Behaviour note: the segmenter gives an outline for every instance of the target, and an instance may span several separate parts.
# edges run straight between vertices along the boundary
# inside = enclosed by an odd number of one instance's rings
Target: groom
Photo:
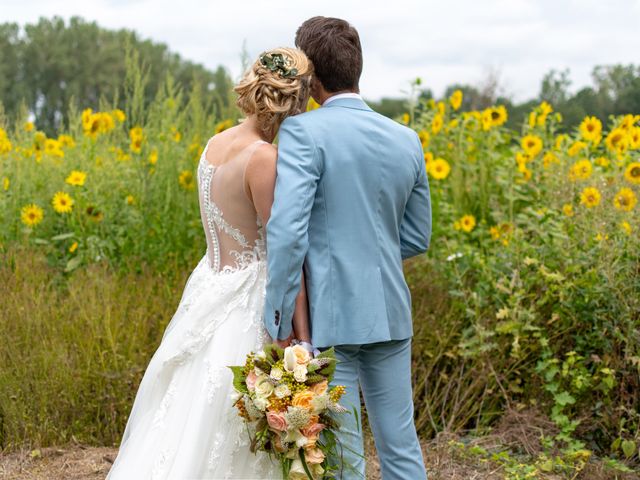
[[[422,148],[415,132],[372,111],[359,95],[359,79],[362,69],[362,52],[358,32],[347,22],[336,18],[314,17],[303,23],[296,33],[296,45],[306,53],[316,67],[310,93],[322,108],[286,119],[280,128],[275,199],[267,229],[268,273],[265,313],[265,325],[273,339],[285,340],[291,337],[293,311],[304,268],[309,303],[313,345],[319,348],[334,346],[339,362],[333,382],[347,386],[347,394],[341,403],[360,412],[360,387],[363,394],[385,480],[422,480],[426,474],[414,423],[411,378],[411,348],[412,326],[410,293],[404,279],[402,260],[425,252],[429,245],[431,230],[431,206]],[[364,478],[363,439],[353,416],[346,415],[340,433],[346,462],[356,470],[344,470],[343,478]]]

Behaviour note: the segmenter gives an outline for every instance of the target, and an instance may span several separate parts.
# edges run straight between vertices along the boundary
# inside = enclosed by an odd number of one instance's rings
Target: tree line
[[[77,17],[72,18],[67,22],[57,16],[20,27],[17,23],[0,23],[0,102],[9,118],[24,114],[24,109],[35,116],[36,127],[52,133],[65,122],[72,99],[80,107],[99,108],[101,100],[111,102],[122,94],[123,83],[127,73],[127,52],[135,52],[136,59],[143,66],[146,78],[145,101],[150,103],[169,76],[187,92],[197,86],[206,91],[210,110],[224,111],[230,107],[233,101],[231,94],[233,83],[224,66],[212,72],[201,65],[185,60],[169,50],[167,45],[142,39],[134,32],[125,29],[109,30]]]
[[[169,50],[167,45],[143,39],[131,30],[109,30],[75,16],[67,22],[57,16],[20,27],[17,23],[0,23],[0,102],[10,119],[28,113],[34,116],[38,128],[51,133],[67,121],[68,109],[72,101],[80,107],[99,108],[101,100],[117,102],[127,73],[127,52],[135,52],[136,58],[144,67],[147,78],[144,101],[149,104],[170,76],[184,90],[201,89],[208,103],[204,110],[222,116],[233,116],[233,81],[223,65],[212,71],[199,64],[184,59]],[[610,114],[640,113],[640,66],[630,65],[595,66],[592,73],[593,84],[572,93],[569,70],[552,70],[543,77],[538,97],[518,104],[502,94],[498,76],[492,72],[480,85],[452,84],[445,90],[446,97],[458,88],[464,92],[463,110],[482,109],[497,103],[506,105],[510,114],[507,126],[519,129],[531,109],[545,99],[564,116],[564,128],[573,128],[587,115],[593,115],[606,122]],[[369,102],[374,109],[393,118],[407,111],[407,98],[385,98],[376,102]],[[418,91],[419,98],[433,98],[433,92],[428,89]]]
[[[618,65],[595,66],[591,73],[593,85],[584,87],[572,94],[571,87],[570,69],[552,70],[543,76],[537,97],[520,103],[514,102],[510,97],[500,94],[502,89],[496,72],[490,72],[480,85],[452,84],[446,88],[445,97],[449,96],[458,89],[463,92],[462,111],[480,110],[495,104],[505,105],[509,111],[508,128],[519,129],[526,120],[530,111],[542,101],[546,101],[552,105],[555,111],[563,115],[563,128],[570,129],[578,126],[585,116],[595,116],[606,124],[610,115],[636,114],[640,113],[640,65]],[[370,102],[371,106],[379,112],[391,117],[401,115],[407,108],[405,99],[384,98],[379,102]],[[431,99],[434,95],[430,89],[420,89],[417,96],[422,99]]]

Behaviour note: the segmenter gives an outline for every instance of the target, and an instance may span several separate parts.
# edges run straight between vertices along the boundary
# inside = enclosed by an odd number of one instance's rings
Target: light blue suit
[[[292,331],[292,317],[304,267],[310,310],[312,341],[317,348],[335,346],[340,361],[334,382],[346,385],[348,393],[343,402],[359,408],[359,386],[362,387],[385,479],[419,480],[426,477],[413,421],[410,362],[410,339],[412,335],[411,298],[403,273],[402,260],[423,253],[428,249],[431,232],[431,210],[429,190],[421,144],[415,132],[372,111],[361,99],[339,98],[316,110],[286,119],[280,128],[275,198],[267,228],[268,274],[264,323],[272,338],[286,339]],[[357,457],[362,451],[362,439],[349,419],[341,430],[346,460],[364,475],[364,462]],[[342,478],[358,478],[357,474],[346,472]]]

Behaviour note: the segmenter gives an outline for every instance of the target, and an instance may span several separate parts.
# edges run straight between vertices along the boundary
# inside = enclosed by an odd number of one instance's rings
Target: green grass
[[[0,266],[0,434],[0,447],[8,447],[25,444],[46,445],[66,443],[73,440],[93,444],[111,444],[118,442],[141,376],[179,300],[188,272],[180,271],[169,277],[142,267],[140,273],[118,274],[103,265],[94,265],[65,277],[48,266],[44,258],[28,249],[16,249],[1,255]]]

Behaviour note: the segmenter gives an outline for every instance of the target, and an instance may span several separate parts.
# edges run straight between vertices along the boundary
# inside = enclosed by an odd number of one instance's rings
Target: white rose
[[[274,391],[275,394],[277,398],[283,398],[290,395],[291,393],[289,388],[286,384],[282,384],[282,385],[277,386]]]
[[[254,406],[261,411],[265,411],[269,403],[267,399],[265,398],[255,398],[253,401]]]
[[[267,398],[272,394],[274,390],[274,386],[270,382],[269,378],[263,375],[258,378],[255,385],[255,393],[258,398]]]
[[[271,369],[270,376],[275,380],[281,380],[283,375],[283,371],[279,368],[275,367]]]
[[[304,480],[308,478],[305,471],[300,459],[295,459],[292,464],[289,473],[289,480]]]
[[[284,353],[284,366],[285,370],[289,372],[293,372],[297,364],[297,359],[293,347],[286,347]]]
[[[302,383],[306,381],[307,379],[307,367],[304,365],[297,365],[294,369],[294,378],[297,382]]]

